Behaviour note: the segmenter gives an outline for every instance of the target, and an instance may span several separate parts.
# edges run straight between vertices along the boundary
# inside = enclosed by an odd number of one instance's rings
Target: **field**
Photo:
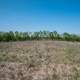
[[[80,80],[80,44],[79,42],[75,42],[59,41],[48,41],[42,40],[44,41],[25,41],[9,42],[0,42],[0,80]]]

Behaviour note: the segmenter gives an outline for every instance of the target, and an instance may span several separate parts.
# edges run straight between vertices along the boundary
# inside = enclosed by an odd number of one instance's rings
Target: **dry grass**
[[[80,43],[75,42],[71,42],[55,41],[26,41],[22,42],[1,42],[0,45],[0,80],[80,80],[80,63],[79,65],[80,61]]]

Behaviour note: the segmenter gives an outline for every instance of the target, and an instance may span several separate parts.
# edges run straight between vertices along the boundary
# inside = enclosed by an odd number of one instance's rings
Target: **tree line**
[[[31,32],[17,32],[19,31],[14,32],[10,31],[11,32],[0,32],[0,41],[19,41],[32,40],[58,40],[71,41],[80,41],[80,35],[72,34],[70,34],[66,32],[62,34],[60,34],[56,31],[51,32],[47,31]]]

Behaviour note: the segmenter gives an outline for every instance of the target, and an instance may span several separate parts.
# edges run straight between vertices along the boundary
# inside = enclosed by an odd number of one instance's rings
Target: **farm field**
[[[75,42],[59,41],[53,41],[43,40],[39,41],[35,40],[37,41],[24,41],[8,42],[0,42],[0,80],[80,80],[80,44],[79,42]]]

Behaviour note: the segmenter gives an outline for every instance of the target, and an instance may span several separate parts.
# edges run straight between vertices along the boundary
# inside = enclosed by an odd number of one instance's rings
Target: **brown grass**
[[[23,42],[1,42],[0,45],[0,80],[80,80],[80,63],[79,65],[80,61],[80,43],[74,42],[57,41],[25,41]]]

